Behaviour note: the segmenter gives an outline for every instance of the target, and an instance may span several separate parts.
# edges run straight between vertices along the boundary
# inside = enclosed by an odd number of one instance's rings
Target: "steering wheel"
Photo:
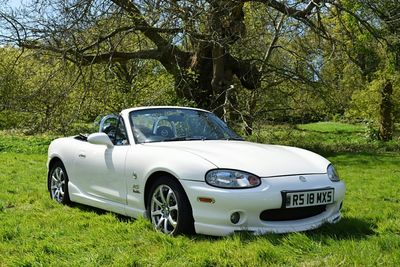
[[[115,135],[117,129],[116,126],[112,125],[109,125],[105,127],[103,131],[105,133],[111,138],[113,138]]]
[[[174,137],[174,136],[173,132],[171,128],[167,126],[159,126],[156,131],[156,135],[157,135],[161,136],[165,138],[170,138]]]
[[[109,125],[105,127],[104,126],[103,132],[109,135],[111,134],[115,134],[116,129],[117,131],[117,127],[114,127],[116,126],[110,124],[111,125]]]

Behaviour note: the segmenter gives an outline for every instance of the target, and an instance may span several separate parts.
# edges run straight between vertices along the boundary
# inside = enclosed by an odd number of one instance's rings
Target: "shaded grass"
[[[266,125],[252,135],[248,139],[255,142],[286,145],[300,147],[325,155],[329,155],[334,153],[347,152],[367,152],[371,153],[394,152],[400,152],[400,131],[395,131],[393,140],[386,142],[371,139],[369,130],[365,124],[349,124],[334,122],[319,122],[299,125]]]
[[[62,206],[50,200],[46,187],[46,155],[42,153],[47,147],[48,137],[12,137],[0,134],[0,142],[3,148],[0,155],[0,266],[95,266],[99,265],[116,266],[370,266],[400,266],[400,153],[350,153],[346,152],[332,154],[328,157],[336,166],[342,178],[346,182],[347,190],[343,211],[343,218],[337,225],[326,225],[314,231],[278,235],[272,234],[257,236],[242,233],[222,238],[199,235],[172,237],[162,235],[152,230],[150,223],[142,218],[135,220],[82,205]],[[307,134],[301,144],[308,144],[311,133],[327,131],[312,129],[300,129]],[[335,140],[341,141],[339,137],[347,134],[345,129],[340,133],[335,133]],[[321,139],[319,143],[322,146],[326,139]],[[352,129],[351,134],[360,129]]]

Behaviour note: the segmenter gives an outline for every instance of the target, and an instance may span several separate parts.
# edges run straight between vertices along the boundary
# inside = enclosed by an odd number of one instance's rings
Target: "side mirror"
[[[106,145],[109,148],[113,147],[113,144],[108,135],[104,133],[92,133],[87,137],[87,141],[92,144]]]

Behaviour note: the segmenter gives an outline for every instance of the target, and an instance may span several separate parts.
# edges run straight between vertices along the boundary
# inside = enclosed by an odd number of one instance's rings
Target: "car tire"
[[[194,221],[192,213],[192,209],[189,200],[180,183],[176,180],[168,176],[160,177],[152,184],[147,197],[147,207],[148,217],[156,230],[169,235],[190,234],[194,233]]]
[[[48,175],[48,188],[50,195],[51,198],[59,203],[64,204],[69,204],[70,202],[68,187],[68,183],[69,181],[67,173],[63,164],[61,161],[57,161],[52,167]]]

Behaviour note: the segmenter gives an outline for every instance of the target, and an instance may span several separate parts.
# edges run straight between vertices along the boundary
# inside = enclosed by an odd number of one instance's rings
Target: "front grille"
[[[303,207],[295,208],[290,208],[282,209],[284,208],[276,209],[264,210],[260,215],[260,219],[264,221],[283,221],[298,220],[308,218],[320,214],[326,210],[326,205],[320,205],[318,206]]]

